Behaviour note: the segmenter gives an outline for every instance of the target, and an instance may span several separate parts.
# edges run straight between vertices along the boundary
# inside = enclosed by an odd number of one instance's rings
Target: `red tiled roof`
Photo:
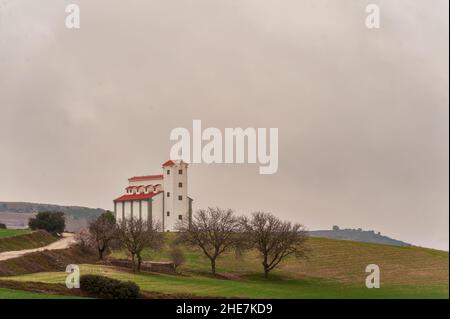
[[[171,166],[176,164],[173,160],[169,160],[162,164],[163,167],[167,166]]]
[[[114,202],[130,201],[135,200],[142,200],[149,199],[163,192],[160,192],[162,191],[155,193],[144,194],[146,193],[141,194],[137,194],[125,195],[119,197],[114,200]]]
[[[128,179],[128,181],[132,182],[133,181],[139,181],[152,180],[156,180],[163,179],[163,175],[148,175],[146,176],[135,176]]]

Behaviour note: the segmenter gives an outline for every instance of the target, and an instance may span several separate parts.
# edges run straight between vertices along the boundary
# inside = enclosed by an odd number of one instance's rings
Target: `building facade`
[[[126,193],[118,198],[114,199],[114,211],[117,222],[119,223],[124,219],[137,218],[159,224],[162,231],[175,231],[178,222],[186,219],[190,222],[192,215],[192,198],[188,197],[187,189],[188,185],[187,174],[188,164],[180,160],[169,160],[162,164],[162,174],[158,175],[135,176],[128,179],[128,185],[125,189]]]

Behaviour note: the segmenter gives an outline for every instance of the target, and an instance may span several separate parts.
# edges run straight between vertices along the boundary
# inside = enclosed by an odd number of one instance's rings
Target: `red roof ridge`
[[[169,160],[165,162],[161,165],[164,167],[167,166],[171,166],[176,164],[173,160]]]
[[[129,194],[123,195],[115,199],[114,198],[114,202],[126,201],[139,200],[149,199],[163,192],[161,191],[160,191],[156,193],[149,193],[133,194]]]
[[[159,175],[154,175],[136,176],[132,177],[127,180],[129,181],[139,181],[150,180],[154,180],[163,179],[163,175],[161,174]]]

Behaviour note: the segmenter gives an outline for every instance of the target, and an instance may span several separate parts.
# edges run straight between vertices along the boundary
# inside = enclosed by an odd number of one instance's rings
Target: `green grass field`
[[[15,236],[19,235],[30,234],[31,232],[31,230],[26,230],[8,229],[0,229],[0,238],[12,237]]]
[[[447,298],[448,294],[445,290],[438,287],[391,286],[378,289],[366,289],[364,285],[344,284],[336,281],[313,278],[307,278],[299,279],[275,277],[266,281],[260,276],[252,276],[236,280],[219,279],[198,275],[188,275],[180,276],[150,273],[135,274],[112,267],[96,265],[81,265],[81,273],[102,275],[125,281],[132,281],[138,284],[142,290],[177,294],[190,294],[200,296],[225,297],[270,298],[285,298],[289,299],[304,298],[432,298]],[[31,274],[7,278],[10,280],[46,282],[44,283],[63,283],[67,275],[62,272],[50,272],[46,273]]]
[[[310,238],[308,242],[311,252],[308,259],[299,260],[292,258],[288,258],[275,270],[271,274],[275,277],[298,279],[309,278],[320,278],[326,280],[331,280],[349,284],[356,283],[364,285],[366,276],[365,269],[368,264],[377,264],[381,271],[381,282],[384,286],[415,285],[426,285],[437,286],[442,285],[448,288],[449,264],[449,252],[417,247],[405,247],[320,238]],[[219,273],[231,273],[236,277],[257,277],[262,274],[261,260],[255,251],[251,251],[238,258],[232,253],[225,254],[217,260],[217,268]],[[193,273],[210,272],[210,266],[209,261],[199,249],[183,248],[188,261],[180,268],[182,272]],[[170,234],[165,247],[161,252],[146,250],[143,255],[145,260],[164,261],[169,261],[169,246],[172,234]],[[124,251],[114,252],[113,257],[126,258]]]
[[[77,299],[79,298],[68,296],[62,296],[49,294],[32,292],[17,290],[12,289],[0,288],[0,299]]]
[[[136,282],[142,290],[178,294],[190,294],[200,296],[264,298],[448,298],[448,252],[414,247],[402,247],[352,242],[318,238],[311,238],[309,244],[312,250],[309,260],[287,259],[278,269],[273,272],[268,280],[263,278],[259,257],[256,252],[250,252],[238,258],[232,252],[218,259],[218,272],[225,278],[214,278],[209,275],[209,262],[198,249],[184,248],[187,259],[186,264],[180,267],[182,275],[171,275],[151,273],[134,274],[117,268],[98,265],[81,265],[81,274],[99,274],[122,280],[130,280]],[[54,283],[63,283],[66,276],[64,272],[49,272],[9,277],[0,279]],[[379,265],[381,272],[381,289],[366,289],[365,284],[365,267],[372,263]],[[168,248],[172,233],[166,239],[166,247],[160,252],[144,251],[145,260],[169,261]],[[120,258],[127,257],[123,251],[118,251],[112,255]]]

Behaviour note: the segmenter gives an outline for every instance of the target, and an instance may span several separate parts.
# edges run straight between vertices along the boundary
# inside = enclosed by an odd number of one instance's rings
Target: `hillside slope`
[[[0,252],[11,251],[36,248],[40,247],[45,246],[57,240],[58,239],[45,231],[39,230],[38,231],[11,236],[4,237],[0,236]],[[10,230],[0,230],[0,234],[2,233],[6,233],[10,234]]]
[[[205,287],[194,287],[196,282],[208,281],[207,286],[219,286],[211,294],[215,296],[237,296],[299,298],[308,297],[328,297],[332,298],[343,297],[424,297],[448,297],[449,285],[449,252],[409,246],[405,247],[319,238],[310,238],[308,244],[311,249],[310,257],[304,260],[288,259],[277,269],[271,273],[271,277],[268,282],[262,278],[261,260],[256,251],[249,252],[238,258],[233,252],[219,258],[217,265],[219,271],[229,284],[217,279],[209,278],[210,265],[208,259],[197,249],[183,247],[188,261],[181,267],[181,271],[192,277],[184,279],[174,279],[170,276],[159,277],[157,285],[151,278],[139,278],[142,284],[162,292],[167,292],[167,285],[182,285],[184,281],[192,283],[193,287],[187,284],[184,288],[170,290],[173,292],[205,294]],[[381,289],[369,289],[365,288],[366,268],[370,264],[376,264],[380,267]],[[174,234],[166,234],[166,248],[161,252],[145,251],[145,260],[170,261],[169,247]],[[117,257],[127,257],[122,251],[113,253]]]
[[[357,283],[363,286],[367,275],[365,269],[368,264],[377,264],[380,268],[382,285],[393,285],[410,284],[415,285],[446,284],[448,288],[449,266],[449,252],[411,246],[406,247],[339,240],[312,237],[308,241],[308,245],[311,250],[308,259],[298,260],[294,258],[289,258],[274,271],[272,275],[288,278],[299,278],[310,277],[334,280],[344,283]],[[217,266],[219,272],[232,273],[244,276],[258,274],[262,274],[261,261],[256,251],[246,252],[242,257],[237,257],[231,252],[218,259]],[[183,247],[187,258],[187,263],[181,268],[186,271],[203,272],[208,272],[210,268],[208,260],[198,249]],[[147,260],[170,261],[169,246],[174,234],[166,234],[166,246],[162,252],[145,251],[144,258]],[[121,251],[113,254],[118,257],[126,257],[125,253]]]
[[[320,238],[311,238],[310,243],[312,250],[309,260],[300,262],[289,262],[280,267],[282,271],[316,277],[325,278],[351,283],[355,282],[363,285],[366,277],[365,269],[368,264],[375,264],[380,267],[381,277],[381,284],[385,286],[408,285],[419,286],[442,285],[448,289],[449,267],[449,252],[410,246],[405,247],[380,244],[364,243],[349,241]]]
[[[268,280],[263,278],[260,258],[256,252],[250,252],[239,258],[232,253],[228,253],[219,259],[217,264],[219,277],[212,277],[209,272],[210,268],[208,261],[199,250],[183,247],[188,261],[180,268],[182,275],[174,275],[154,273],[146,273],[134,274],[125,269],[95,264],[82,264],[81,269],[83,274],[94,273],[122,280],[130,280],[136,282],[144,291],[166,293],[176,297],[182,295],[222,297],[275,298],[448,298],[448,252],[414,247],[402,247],[317,238],[312,238],[308,241],[312,251],[308,260],[299,261],[291,257],[276,270],[272,272]],[[0,287],[2,280],[13,280],[23,282],[64,283],[67,273],[52,271],[0,278]],[[373,263],[378,264],[381,271],[381,289],[366,289],[365,284],[365,266]],[[169,245],[173,238],[174,234],[166,234],[166,244],[163,250],[158,252],[147,250],[144,255],[146,260],[169,261]],[[127,256],[124,251],[116,251],[113,256],[122,258]]]

